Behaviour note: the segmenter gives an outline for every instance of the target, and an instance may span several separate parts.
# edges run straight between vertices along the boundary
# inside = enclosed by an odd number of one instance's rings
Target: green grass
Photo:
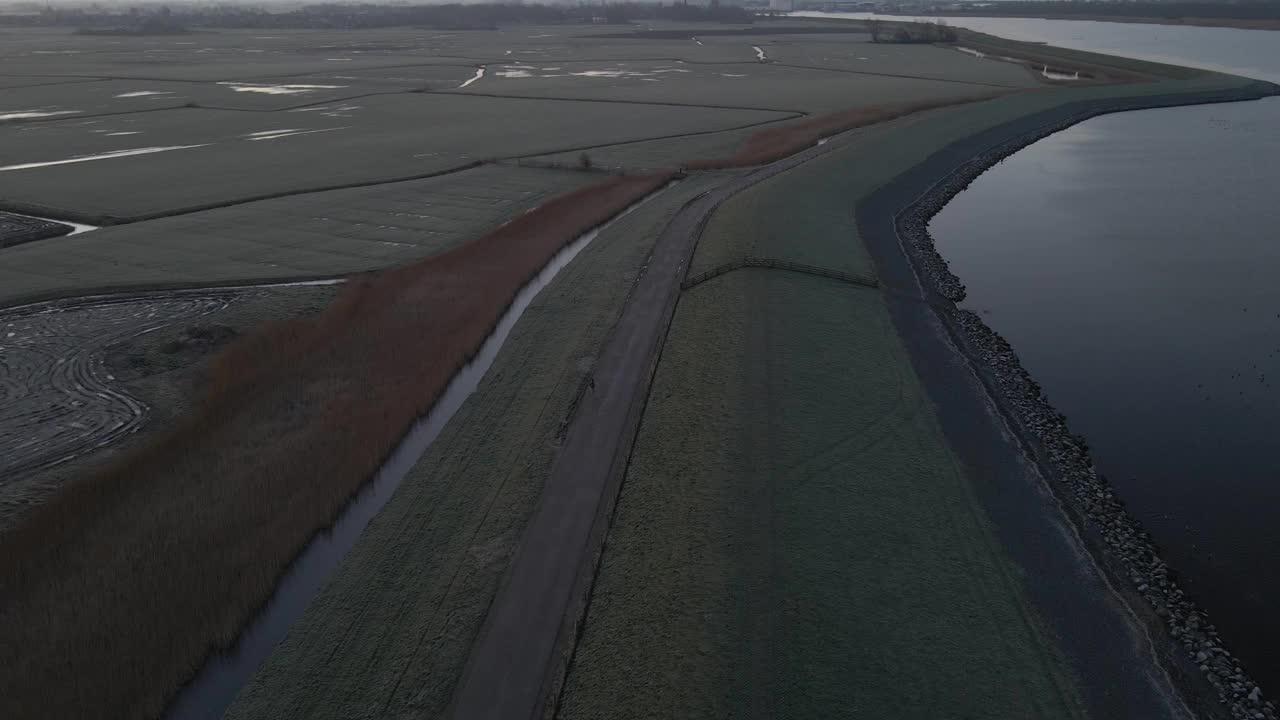
[[[875,73],[1012,87],[1036,87],[1042,84],[1034,75],[1019,65],[971,56],[943,46],[863,43],[826,43],[820,36],[764,46],[769,56],[781,64],[822,67],[858,72]]]
[[[745,268],[686,290],[677,308],[606,545],[583,634],[571,667],[560,712],[561,718],[628,717],[1083,717],[1082,700],[1055,642],[1026,603],[1016,568],[999,545],[966,476],[947,444],[878,291],[793,273]],[[692,274],[745,255],[772,257],[861,274],[875,274],[851,212],[859,199],[944,146],[995,124],[1075,99],[1165,93],[1239,82],[1219,77],[1127,87],[1088,87],[1017,95],[915,115],[859,131],[849,144],[744,191],[723,204],[707,226],[690,270]]]
[[[561,708],[561,718],[683,716],[1065,718],[1082,716],[1079,698],[1055,648],[1022,601],[1016,571],[1000,550],[961,466],[951,454],[877,291],[791,273],[749,269],[722,276],[683,293],[651,393]],[[811,163],[727,202],[706,231],[694,268],[711,264],[727,248],[786,251],[807,261],[867,272],[866,254],[839,220],[854,199],[842,194],[840,173],[856,171],[855,154],[880,140],[869,140],[823,164]],[[826,180],[826,192],[804,181]]]

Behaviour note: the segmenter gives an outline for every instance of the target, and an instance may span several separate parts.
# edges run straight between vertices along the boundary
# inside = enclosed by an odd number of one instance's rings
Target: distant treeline
[[[117,19],[117,25],[109,26],[94,26],[90,27],[80,26],[76,29],[76,34],[85,35],[108,36],[148,36],[181,35],[190,34],[190,30],[180,24],[161,17],[151,17],[140,21],[121,25]]]
[[[945,14],[952,15],[971,14],[985,16],[1031,16],[1035,17],[1079,15],[1097,17],[1138,17],[1171,18],[1197,17],[1206,18],[1225,18],[1245,20],[1263,20],[1280,19],[1280,2],[1271,1],[1235,2],[1066,2],[1058,0],[1030,1],[1013,0],[981,7],[967,7],[961,10],[948,10]]]
[[[957,34],[954,29],[945,25],[942,21],[929,23],[912,22],[908,23],[889,23],[879,20],[867,20],[866,25],[873,41],[877,43],[912,44],[927,44],[945,42],[956,42]]]
[[[624,23],[649,19],[743,23],[753,22],[753,14],[738,6],[710,7],[683,4],[620,3],[612,4],[563,6],[486,4],[482,5],[431,5],[319,4],[282,12],[242,6],[164,7],[157,11],[109,11],[99,6],[90,9],[47,6],[37,15],[0,16],[0,25],[72,26],[88,34],[153,34],[162,27],[171,32],[181,32],[187,28],[294,29],[372,28],[402,26],[418,26],[439,29],[493,29],[502,24]]]

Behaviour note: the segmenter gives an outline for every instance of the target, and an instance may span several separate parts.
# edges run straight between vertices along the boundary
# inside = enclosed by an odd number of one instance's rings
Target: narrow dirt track
[[[679,294],[701,231],[719,204],[741,191],[843,145],[838,135],[827,142],[733,179],[686,204],[661,233],[645,269],[600,356],[592,385],[582,398],[544,486],[541,502],[525,529],[521,542],[470,656],[453,701],[453,718],[472,720],[544,717],[546,703],[557,695],[586,604],[604,536]]]

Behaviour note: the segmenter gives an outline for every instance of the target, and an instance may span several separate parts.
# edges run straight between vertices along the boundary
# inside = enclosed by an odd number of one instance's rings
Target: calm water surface
[[[1162,553],[1265,690],[1280,694],[1280,689],[1280,490],[1280,97],[1254,102],[1143,111],[1098,117],[1035,143],[988,171],[937,215],[930,226],[939,250],[968,288],[967,305],[1007,338],[1075,432],[1086,435],[1097,465],[1162,548]],[[950,23],[1006,37],[1213,69],[1280,82],[1280,32],[1020,19],[948,19]]]
[[[1280,565],[1277,561],[1280,534],[1280,244],[1280,97],[1253,102],[1106,115],[1053,135],[1012,156],[980,178],[936,216],[931,227],[939,250],[969,289],[967,305],[1007,339],[1075,431],[1086,435],[1100,470],[1109,477],[1132,512],[1156,538],[1164,554],[1265,688],[1280,688],[1280,662],[1271,656],[1280,640]]]
[[[1269,31],[1066,20],[1050,20],[1015,18],[949,18],[944,18],[948,24],[1019,41],[1047,43],[1058,46],[1219,71],[1280,83],[1280,31]],[[889,21],[919,20],[932,22],[938,18],[876,15],[872,13],[842,13],[798,12],[791,15],[859,19],[879,18]]]

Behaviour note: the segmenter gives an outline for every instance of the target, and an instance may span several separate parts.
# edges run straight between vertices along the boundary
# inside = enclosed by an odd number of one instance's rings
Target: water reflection
[[[1260,683],[1280,688],[1280,662],[1269,649],[1280,641],[1280,621],[1270,610],[1280,603],[1280,569],[1274,553],[1280,536],[1273,519],[1280,505],[1280,454],[1275,453],[1275,429],[1280,425],[1280,207],[1275,195],[1280,179],[1280,97],[1262,101],[1135,112],[1096,118],[1040,141],[993,168],[947,206],[931,225],[939,250],[969,289],[967,305],[1007,338],[1076,432],[1086,434],[1097,463],[1148,530]]]
[[[1057,46],[1219,71],[1280,83],[1280,32],[1272,31],[1087,21],[1014,18],[949,18],[943,18],[948,24],[1020,41],[1049,43]],[[936,17],[881,16],[870,13],[839,13],[799,12],[792,15],[859,19],[878,18],[890,21],[916,20],[934,22]]]

